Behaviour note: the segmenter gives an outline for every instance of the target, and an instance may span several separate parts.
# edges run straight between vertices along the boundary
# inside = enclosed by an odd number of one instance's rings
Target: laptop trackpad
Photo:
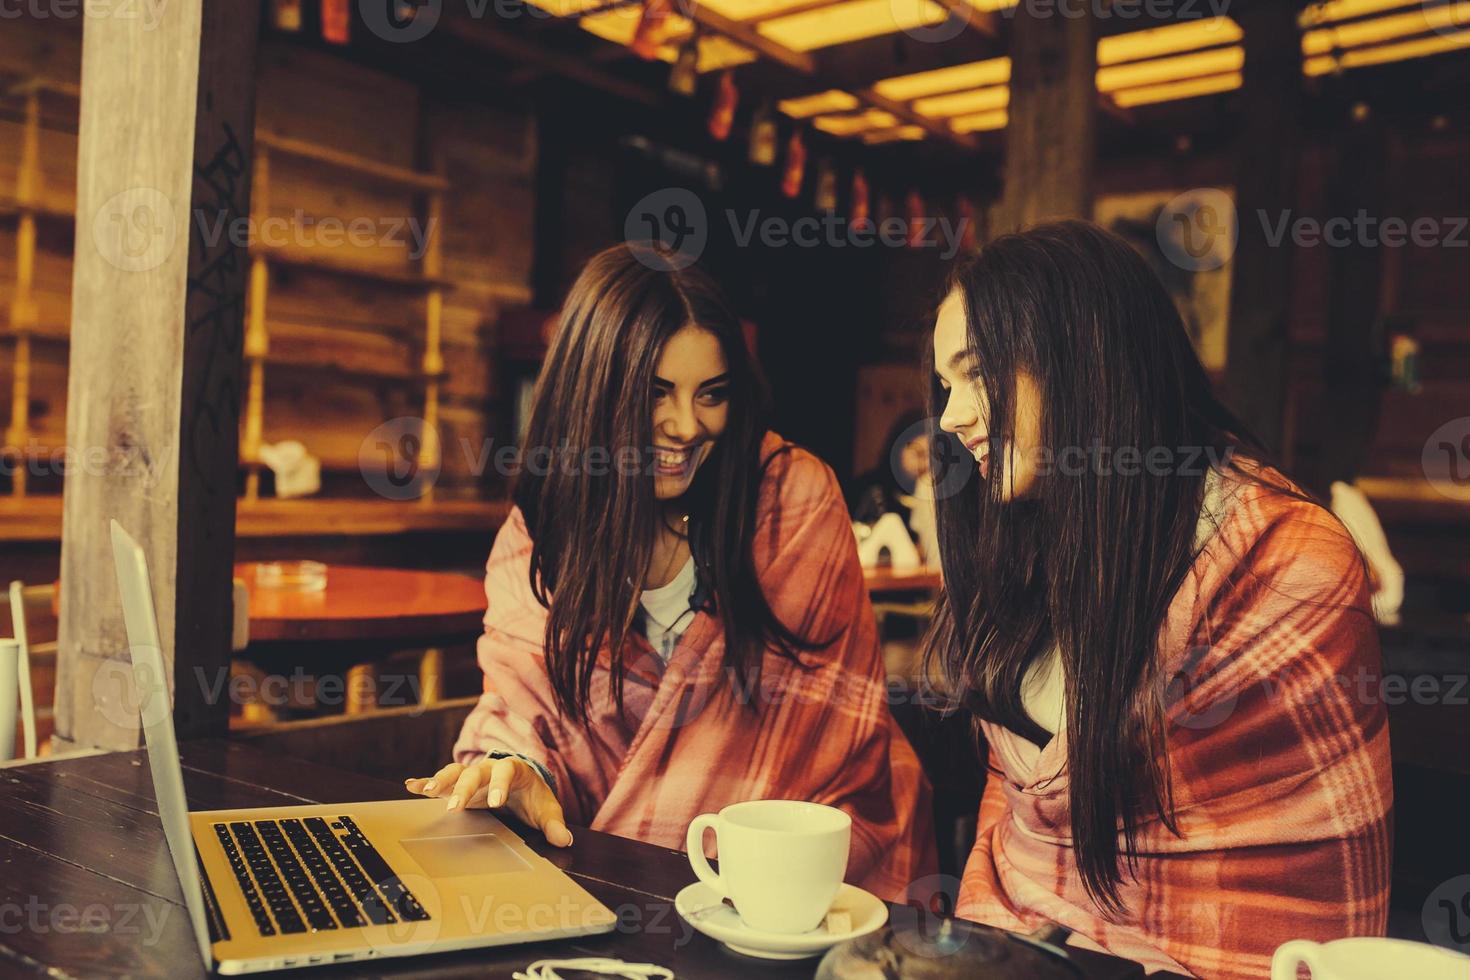
[[[465,835],[403,839],[399,842],[430,878],[443,878],[523,872],[529,870],[529,864],[507,844],[495,834]]]

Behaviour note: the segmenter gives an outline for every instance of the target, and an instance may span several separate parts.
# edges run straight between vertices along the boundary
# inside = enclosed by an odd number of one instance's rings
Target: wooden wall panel
[[[453,285],[444,296],[441,434],[446,450],[439,492],[467,498],[499,488],[476,472],[480,444],[498,428],[496,324],[502,310],[529,302],[538,140],[534,116],[528,111],[463,103],[433,104],[411,82],[277,39],[263,42],[257,76],[257,129],[404,169],[436,170],[450,182],[441,223],[443,274]],[[264,432],[265,440],[299,439],[324,461],[329,492],[369,494],[358,472],[358,449],[369,432],[386,419],[423,414],[424,292],[272,262],[266,310],[270,337]],[[413,274],[426,222],[425,201],[414,193],[276,152],[272,156],[266,216],[286,220],[272,229],[286,257]],[[66,346],[70,317],[72,232],[65,223],[42,221],[35,284],[39,314],[31,401],[36,439],[56,446],[64,442]],[[0,77],[36,75],[59,83],[78,84],[81,58],[81,21],[9,19],[0,33]],[[76,100],[53,93],[43,103],[42,157],[46,204],[62,209],[75,209]],[[15,192],[23,102],[0,103],[0,200]],[[15,272],[14,223],[0,218],[0,362],[10,359],[3,333]],[[366,217],[374,223],[370,242],[332,241],[317,223]],[[12,366],[0,363],[0,427],[9,419]]]
[[[349,381],[333,378],[325,384],[322,369],[290,370],[274,366],[267,372],[266,389],[267,408],[264,429],[266,443],[299,438],[322,462],[323,468],[352,474],[358,471],[359,450],[371,431],[382,422],[402,416],[416,415],[420,409],[420,401],[413,388],[401,384]]]
[[[1390,389],[1383,394],[1382,411],[1364,466],[1363,474],[1423,481],[1421,457],[1425,440],[1440,424],[1470,414],[1470,280],[1464,273],[1470,247],[1409,245],[1377,250],[1385,266],[1388,316],[1411,323],[1421,346],[1418,365],[1423,387],[1416,393]],[[1327,269],[1331,248],[1321,245],[1295,249],[1291,333],[1292,348],[1291,395],[1298,463],[1312,462],[1322,428],[1333,423],[1322,411]],[[1470,157],[1470,137],[1428,132],[1405,136],[1402,157],[1390,179],[1391,199],[1378,217],[1443,220],[1470,214],[1470,190],[1461,178],[1465,160]],[[1294,213],[1319,218],[1330,215],[1320,177],[1329,162],[1323,146],[1306,147]],[[1470,240],[1470,228],[1461,237]]]
[[[419,110],[418,88],[407,81],[348,62],[325,53],[309,50],[278,40],[262,41],[257,94],[257,131],[303,140],[403,167],[415,166]]]
[[[500,287],[510,299],[528,295],[532,256],[529,245],[534,212],[537,142],[534,118],[530,114],[461,104],[430,107],[428,118],[432,157],[437,159],[451,185],[444,224],[445,274],[454,280]]]
[[[911,363],[871,365],[859,368],[857,408],[855,427],[853,473],[862,474],[887,464],[886,456],[891,448],[885,443],[891,429],[904,413],[924,408],[927,395],[928,375],[921,364]]]

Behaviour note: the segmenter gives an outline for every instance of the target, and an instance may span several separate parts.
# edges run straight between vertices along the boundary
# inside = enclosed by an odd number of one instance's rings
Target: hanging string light
[[[851,187],[851,195],[850,220],[853,226],[864,226],[870,221],[870,191],[868,183],[862,169],[854,169]]]
[[[715,99],[708,123],[708,131],[715,140],[722,141],[727,139],[733,126],[739,99],[739,91],[735,84],[732,70],[727,69],[721,74]]]
[[[814,205],[818,211],[835,212],[838,204],[838,189],[837,172],[831,160],[824,157],[818,164]]]
[[[786,151],[786,160],[781,187],[782,194],[789,199],[794,199],[799,195],[804,180],[807,152],[800,128],[794,128],[788,141]]]
[[[690,36],[680,48],[669,77],[669,89],[675,93],[687,97],[695,95],[698,83],[699,39],[697,32]]]
[[[350,42],[350,0],[322,0],[321,13],[323,39],[331,43],[345,45]]]
[[[670,28],[668,20],[672,12],[672,0],[645,0],[633,38],[629,46],[634,53],[645,60],[657,60],[659,51],[667,39]]]
[[[768,100],[756,112],[751,124],[749,151],[749,158],[752,163],[761,166],[771,166],[776,162],[778,135],[777,125],[771,105]]]
[[[905,210],[909,228],[907,244],[911,247],[918,247],[924,244],[927,231],[924,212],[925,208],[924,201],[918,189],[911,189],[905,200]]]
[[[295,33],[300,31],[302,27],[302,0],[272,0],[271,9],[271,21],[274,28],[279,31]]]

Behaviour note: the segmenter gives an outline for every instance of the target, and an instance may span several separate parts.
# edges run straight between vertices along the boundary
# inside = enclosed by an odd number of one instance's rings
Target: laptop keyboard
[[[430,919],[429,914],[349,816],[318,818],[240,821],[212,825],[260,934],[266,936]]]

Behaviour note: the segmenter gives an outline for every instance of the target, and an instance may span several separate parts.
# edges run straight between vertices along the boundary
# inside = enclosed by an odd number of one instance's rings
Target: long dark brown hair
[[[652,468],[652,400],[656,367],[665,342],[685,325],[695,325],[718,338],[728,369],[728,422],[680,502],[689,513],[688,532],[704,609],[718,614],[726,636],[725,665],[738,692],[758,683],[763,653],[768,646],[789,659],[816,646],[790,631],[774,614],[757,579],[753,556],[757,498],[763,473],[774,457],[760,458],[768,405],[765,387],[745,345],[740,322],[714,281],[695,266],[684,267],[656,245],[627,243],[610,248],[591,258],[571,289],[536,386],[523,452],[527,462],[512,491],[533,543],[530,565],[531,588],[548,612],[544,642],[545,661],[558,706],[573,719],[585,720],[599,649],[610,649],[611,690],[621,711],[624,642],[635,624],[659,515]],[[552,465],[531,465],[538,454]]]
[[[1049,737],[1023,707],[1022,684],[1031,663],[1058,647],[1064,687],[1070,812],[1076,860],[1086,891],[1106,914],[1119,911],[1124,867],[1133,869],[1138,826],[1155,815],[1175,834],[1158,653],[1166,612],[1193,561],[1209,461],[1263,460],[1264,450],[1214,394],[1170,297],[1146,261],[1123,240],[1088,223],[1069,220],[1001,237],[955,269],[949,287],[963,298],[968,338],[989,403],[990,475],[937,502],[944,585],[927,645],[929,673],[979,716],[1041,744]],[[1093,465],[1051,467],[1020,500],[1002,501],[1008,461],[998,448],[1014,437],[1018,372],[1033,378],[1042,403],[1040,441],[1060,458],[1061,447],[1168,449],[1171,466],[1140,466],[1132,477]],[[955,436],[936,432],[936,485],[944,486],[946,467],[975,465]],[[945,396],[933,387],[934,416]]]

